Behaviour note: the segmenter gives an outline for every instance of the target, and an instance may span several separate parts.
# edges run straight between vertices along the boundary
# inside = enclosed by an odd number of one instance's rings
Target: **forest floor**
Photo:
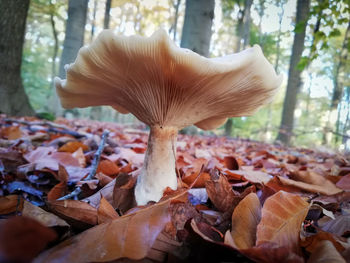
[[[159,202],[137,207],[133,193],[138,170],[142,165],[147,145],[148,132],[141,129],[129,128],[115,124],[81,120],[71,121],[59,118],[55,123],[31,118],[8,118],[0,116],[0,262],[71,262],[286,262],[350,262],[350,160],[339,154],[324,153],[309,149],[298,149],[251,141],[220,137],[179,135],[177,143],[177,158],[178,190],[167,189]]]

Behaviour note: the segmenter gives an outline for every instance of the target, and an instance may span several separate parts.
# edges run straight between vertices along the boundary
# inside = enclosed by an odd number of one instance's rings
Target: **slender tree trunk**
[[[108,29],[110,26],[110,14],[111,4],[112,0],[106,0],[105,8],[104,21],[104,29]]]
[[[56,61],[58,53],[59,44],[58,35],[54,18],[54,5],[52,2],[52,0],[50,0],[50,20],[52,31],[53,36],[54,40],[54,45],[52,57],[51,76],[51,84],[52,92],[54,89],[54,77],[56,76],[57,72],[56,67],[57,63]],[[48,99],[53,95],[51,94],[50,93]]]
[[[339,61],[336,67],[335,72],[333,84],[334,84],[333,93],[330,106],[329,112],[328,119],[325,130],[324,138],[323,142],[326,144],[330,143],[332,139],[332,130],[334,126],[337,126],[337,121],[339,113],[337,112],[339,107],[340,102],[342,98],[344,87],[344,78],[343,74],[348,74],[344,70],[345,65],[348,57],[348,50],[350,35],[350,20],[349,22],[345,34],[341,50],[339,56]]]
[[[184,23],[182,32],[181,47],[190,49],[199,54],[205,56],[209,56],[209,51],[210,43],[212,32],[212,23],[214,15],[215,0],[186,0],[186,7]]]
[[[93,39],[93,38],[95,34],[95,29],[96,17],[97,9],[98,1],[96,0],[94,2],[93,15],[91,23],[91,33],[90,40],[92,43]]]
[[[63,79],[67,76],[64,69],[64,65],[74,62],[75,59],[79,50],[82,46],[84,42],[84,36],[86,20],[87,10],[88,4],[88,0],[69,0],[68,7],[68,19],[66,25],[65,40],[64,38],[63,48],[59,68],[59,77]],[[60,105],[58,97],[54,91],[54,95],[51,99],[51,104],[56,115],[61,115],[63,111],[62,107]]]
[[[34,113],[23,87],[21,76],[21,67],[26,21],[30,0],[1,0],[0,3],[0,113],[3,113],[14,116],[33,115]]]
[[[276,54],[275,67],[274,67],[276,72],[278,73],[279,71],[280,52],[280,46],[282,31],[282,24],[284,13],[284,4],[283,0],[278,0],[278,5],[280,9],[280,12],[278,13],[279,19],[279,27],[277,36],[276,49]]]
[[[251,17],[250,12],[251,14],[251,8],[253,0],[245,0],[244,16],[243,21],[244,26],[243,27],[243,49],[245,49],[250,43],[250,33]]]
[[[279,133],[276,139],[286,144],[290,144],[290,139],[293,128],[294,122],[294,113],[301,82],[301,71],[296,68],[301,58],[304,47],[305,34],[310,5],[310,0],[298,0],[297,4],[296,25],[301,25],[300,30],[301,31],[295,32],[292,53],[290,60],[287,89],[284,101],[283,107],[282,118]]]
[[[173,36],[173,40],[176,41],[177,32],[178,16],[179,9],[181,2],[181,0],[174,0],[177,2],[172,1],[174,9],[175,9],[174,20],[172,27],[171,25],[171,29],[170,31],[172,32]]]

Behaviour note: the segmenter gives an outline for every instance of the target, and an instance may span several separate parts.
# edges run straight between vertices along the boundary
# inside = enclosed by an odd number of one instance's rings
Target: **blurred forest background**
[[[284,75],[284,81],[281,89],[272,103],[262,108],[255,116],[230,119],[224,126],[213,132],[217,134],[271,142],[278,141],[299,146],[313,147],[323,145],[340,150],[350,150],[350,60],[348,54],[350,50],[350,1],[345,0],[198,0],[50,0],[0,0],[0,113],[22,116],[37,114],[49,118],[56,116],[83,118],[124,123],[139,123],[132,115],[123,115],[108,107],[96,107],[84,109],[65,110],[60,107],[58,99],[55,93],[53,80],[56,75],[65,78],[64,64],[73,62],[80,47],[91,43],[104,28],[113,28],[117,34],[130,35],[136,34],[148,36],[160,27],[168,31],[171,38],[180,46],[189,48],[204,56],[215,57],[237,52],[258,43],[262,48],[264,53],[277,72]],[[194,127],[186,132],[196,132]]]

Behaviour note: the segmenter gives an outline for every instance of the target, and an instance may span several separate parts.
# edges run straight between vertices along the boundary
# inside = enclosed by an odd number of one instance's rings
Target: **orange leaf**
[[[211,179],[209,174],[204,172],[204,173],[201,174],[194,185],[193,188],[201,188],[205,187],[205,182]],[[197,178],[198,174],[198,172],[194,172],[189,175],[183,178],[182,177],[182,181],[188,185],[191,185],[196,178]]]
[[[45,248],[48,243],[56,239],[57,235],[53,230],[44,226],[33,219],[25,217],[16,216],[3,221],[0,228],[0,252],[1,262],[31,262],[37,254]]]
[[[1,137],[2,137],[9,140],[14,140],[18,139],[22,137],[22,133],[19,126],[8,126],[10,127],[5,127],[1,129]]]
[[[122,258],[128,258],[137,260],[145,257],[154,243],[157,237],[165,226],[170,220],[168,209],[171,199],[169,199],[138,211],[124,216],[104,224],[101,224],[85,231],[65,241],[59,245],[51,249],[46,251],[36,259],[36,263],[56,261],[59,258],[61,262],[73,262],[77,263],[88,262],[99,262],[110,261]]]
[[[235,248],[242,249],[253,247],[255,244],[256,238],[256,234],[257,226],[260,221],[261,215],[261,205],[259,199],[255,193],[249,193],[236,207],[232,215],[232,230],[231,232],[232,238],[235,244]]]
[[[307,214],[309,208],[309,204],[297,195],[281,191],[268,198],[265,202],[262,211],[262,218],[257,228],[257,239],[256,244],[259,245],[267,242],[271,242],[275,243],[279,246],[283,246],[287,247],[297,254],[300,254],[299,239],[300,228]]]
[[[63,200],[61,201],[53,201],[49,202],[49,206],[53,211],[54,212],[58,213],[58,215],[62,216],[67,220],[71,219],[91,225],[96,225],[97,223],[97,209],[93,207],[87,203],[82,201],[72,200]]]
[[[97,211],[98,220],[98,224],[99,224],[111,221],[114,219],[118,218],[119,216],[114,209],[110,203],[102,196],[100,201],[100,205]]]
[[[6,196],[1,196],[0,199],[0,214],[7,214],[12,213],[17,211],[21,211],[23,207],[23,199],[21,196],[17,195],[10,195]]]
[[[73,153],[79,149],[80,148],[82,148],[83,151],[87,151],[88,150],[88,146],[80,142],[76,141],[70,141],[65,144],[58,149],[59,152],[66,152]]]
[[[61,197],[65,195],[66,195],[67,189],[67,185],[65,181],[63,181],[57,184],[51,189],[47,195],[47,197],[48,201],[52,201],[56,200]]]
[[[119,173],[120,169],[116,164],[111,161],[107,159],[100,161],[100,162],[98,166],[97,172],[101,172],[106,175],[109,176],[117,175]]]

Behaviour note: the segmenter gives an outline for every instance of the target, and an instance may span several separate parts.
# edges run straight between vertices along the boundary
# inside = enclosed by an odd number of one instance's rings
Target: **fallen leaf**
[[[20,126],[10,126],[6,127],[3,127],[0,131],[0,133],[1,137],[2,137],[9,140],[15,140],[21,138],[23,136],[21,131]]]
[[[341,215],[330,221],[323,226],[322,227],[323,230],[337,235],[339,236],[343,236],[347,231],[350,231],[350,215],[348,214],[346,215]]]
[[[309,204],[297,195],[281,191],[266,199],[262,211],[262,218],[257,228],[257,236],[256,245],[260,245],[266,242],[272,242],[282,247],[287,247],[296,254],[301,254],[299,243],[299,235],[301,226],[308,212]]]
[[[99,224],[111,221],[114,219],[118,218],[119,216],[114,209],[110,203],[102,196],[100,201],[100,205],[97,211],[98,220],[98,224]]]
[[[73,153],[79,149],[80,147],[83,151],[87,151],[89,147],[81,142],[77,141],[70,141],[66,143],[58,149],[58,152],[66,152]]]
[[[345,250],[345,248],[336,240],[334,235],[330,233],[322,231],[321,231],[317,233],[317,234],[306,237],[301,241],[301,246],[303,247],[309,252],[313,253],[317,248],[318,244],[322,241],[326,240],[331,242],[338,251],[341,252]]]
[[[8,214],[18,211],[18,212],[22,211],[23,205],[23,199],[21,196],[17,195],[10,195],[6,196],[0,196],[0,213],[1,215]]]
[[[344,190],[350,190],[350,173],[346,175],[341,178],[336,184],[336,186]]]
[[[61,197],[66,195],[67,193],[67,185],[65,181],[63,181],[57,184],[51,189],[47,195],[47,199],[48,201],[52,201],[56,200]]]
[[[50,209],[55,213],[56,213],[64,219],[68,221],[73,219],[73,220],[91,225],[96,225],[97,223],[97,209],[87,203],[82,201],[72,200],[61,200],[59,201],[52,201],[48,203]]]
[[[0,256],[1,262],[30,262],[46,247],[48,243],[56,239],[56,233],[52,230],[44,226],[33,219],[21,216],[18,216],[5,220],[0,223]]]
[[[100,172],[95,175],[96,180],[97,178],[99,182],[99,186],[102,187],[103,187],[112,181],[114,180],[111,177],[104,174]]]
[[[113,192],[113,201],[112,203],[115,208],[119,209],[121,213],[124,213],[133,207],[136,206],[136,203],[134,195],[134,189],[136,182],[136,178],[131,175],[123,173],[117,176],[114,187]]]
[[[334,195],[342,192],[342,190],[336,187],[334,184],[327,180],[328,182],[321,186],[297,181],[279,176],[278,177],[278,178],[282,184],[282,185],[296,187],[303,190],[314,193],[320,193],[326,195]]]
[[[218,210],[222,212],[226,212],[230,214],[230,216],[234,208],[239,202],[242,199],[234,193],[231,186],[225,176],[221,175],[220,175],[218,179],[214,180],[206,181],[206,184],[205,184],[208,195],[210,199]]]
[[[318,192],[327,195],[331,195],[336,194],[341,192],[342,190],[338,188],[335,184],[328,180],[323,176],[314,172],[310,171],[299,171],[295,173],[291,173],[289,177],[292,179],[290,180],[299,181],[293,186],[296,186],[308,191],[313,192]],[[281,177],[282,181],[283,182],[285,178]],[[307,184],[303,184],[303,182],[305,183]]]
[[[255,193],[250,193],[237,205],[233,212],[232,217],[232,227],[231,234],[236,248],[241,249],[249,248],[254,246],[256,241],[256,234],[257,226],[260,221],[261,217],[261,205],[259,199]]]
[[[314,251],[307,262],[310,263],[330,263],[328,262],[337,263],[346,263],[345,259],[343,258],[335,248],[332,242],[331,242],[327,240],[323,240],[319,242],[315,248]]]
[[[60,259],[60,262],[73,262],[77,263],[90,262],[99,262],[110,261],[122,258],[126,258],[138,260],[146,257],[149,251],[153,245],[157,237],[170,220],[168,209],[171,201],[170,199],[124,216],[104,224],[101,224],[85,231],[65,241],[59,245],[42,253],[34,262],[36,263],[45,262],[53,262]]]
[[[195,183],[193,186],[193,188],[201,188],[205,187],[205,182],[209,180],[210,180],[210,176],[208,173],[202,172],[199,177],[198,179],[197,179],[198,173],[193,172],[189,175],[183,178],[182,177],[182,181],[188,185],[191,185],[194,181],[196,178],[197,180]]]
[[[86,159],[82,148],[81,147],[79,148],[73,153],[72,154],[73,157],[77,159],[79,163],[82,168],[86,167]]]
[[[272,176],[266,173],[259,171],[250,171],[244,170],[246,171],[239,170],[235,170],[237,171],[230,171],[232,176],[233,173],[236,174],[247,181],[251,182],[252,183],[265,183],[269,182],[272,178]]]
[[[109,176],[115,176],[120,172],[120,168],[113,162],[107,159],[105,160],[100,161],[99,166],[98,164],[97,172],[101,172],[106,175]]]
[[[63,227],[67,227],[68,229],[69,225],[64,220],[57,216],[52,213],[50,213],[37,206],[34,205],[26,201],[24,201],[22,212],[22,215],[30,218],[34,219],[42,224],[47,227],[58,227],[56,226]]]

